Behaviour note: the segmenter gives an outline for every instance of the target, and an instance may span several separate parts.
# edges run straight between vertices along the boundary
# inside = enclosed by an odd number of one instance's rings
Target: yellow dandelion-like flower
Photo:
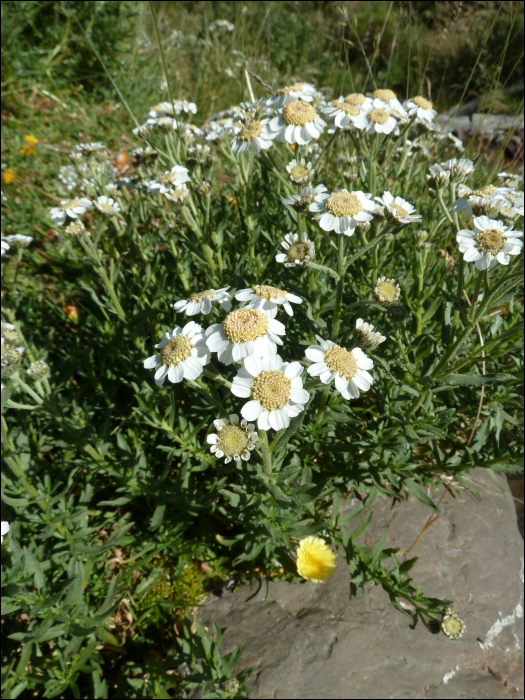
[[[321,583],[332,574],[336,564],[336,555],[328,546],[323,539],[311,536],[301,540],[297,551],[297,571],[300,576],[315,583]]]
[[[25,135],[23,140],[24,140],[25,143],[31,145],[36,145],[39,141],[37,138],[31,135]]]
[[[3,172],[2,175],[2,179],[5,184],[10,184],[15,179],[16,171],[10,168],[6,168]]]
[[[32,155],[35,151],[35,145],[40,141],[36,137],[29,135],[25,135],[24,138],[25,145],[20,148],[19,151],[20,155],[25,156]]]

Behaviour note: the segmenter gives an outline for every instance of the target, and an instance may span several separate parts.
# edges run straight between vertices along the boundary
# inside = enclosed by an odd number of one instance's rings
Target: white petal
[[[184,370],[182,364],[179,364],[175,366],[170,366],[168,372],[168,378],[170,382],[175,383],[179,383],[183,379],[184,375]]]
[[[263,411],[261,404],[256,400],[251,400],[244,405],[241,410],[242,416],[248,420],[257,420]]]
[[[309,399],[309,392],[302,388],[292,388],[290,395],[291,400],[297,403],[306,404]]]
[[[270,430],[269,415],[268,411],[263,411],[260,415],[257,422],[258,424],[259,429],[264,430]]]
[[[243,398],[247,398],[251,395],[251,391],[250,387],[243,384],[237,383],[235,378],[232,383],[231,392],[236,396]]]
[[[320,346],[313,345],[308,347],[305,351],[305,355],[307,359],[313,362],[320,362],[324,361],[324,357],[325,353]]]
[[[269,422],[271,427],[275,430],[280,430],[289,426],[289,416],[285,410],[280,409],[278,410],[274,410],[269,413]]]
[[[195,380],[202,374],[203,368],[201,364],[197,358],[190,356],[180,365],[183,369],[185,378],[191,380]]]
[[[156,368],[160,363],[161,356],[159,355],[155,355],[146,359],[143,364],[144,368],[149,369]]]
[[[163,381],[166,376],[168,372],[168,368],[166,366],[162,365],[156,370],[154,377],[156,381]]]
[[[214,445],[218,443],[218,436],[215,434],[210,434],[207,436],[207,440],[208,444],[210,444]]]
[[[284,371],[286,377],[290,379],[294,379],[299,377],[303,371],[303,366],[298,362],[292,362],[287,365]]]

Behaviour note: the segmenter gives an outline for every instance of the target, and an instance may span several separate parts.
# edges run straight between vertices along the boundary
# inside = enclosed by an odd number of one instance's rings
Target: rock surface
[[[227,628],[221,652],[227,653],[240,643],[244,650],[238,669],[255,666],[249,682],[252,698],[523,698],[523,542],[517,526],[513,502],[504,476],[500,480],[506,490],[500,492],[483,469],[472,470],[471,480],[484,499],[480,505],[465,491],[459,499],[447,493],[440,506],[441,514],[409,555],[420,557],[410,574],[428,596],[453,599],[456,611],[467,625],[463,639],[452,642],[442,634],[431,635],[421,623],[412,631],[407,618],[392,607],[385,592],[379,587],[368,587],[366,594],[349,601],[349,576],[343,558],[339,559],[334,575],[323,584],[270,583],[266,602],[266,584],[259,591],[243,586],[235,594],[224,590],[220,596],[211,595],[200,617],[209,626],[214,621]],[[432,513],[413,497],[409,502],[393,505],[376,499],[373,520],[363,539],[369,546],[387,529],[386,547],[410,548]]]

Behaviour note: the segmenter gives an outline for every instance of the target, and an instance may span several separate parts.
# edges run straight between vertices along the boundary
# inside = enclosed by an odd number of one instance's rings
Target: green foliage
[[[347,132],[321,136],[318,150],[274,143],[268,152],[233,156],[226,137],[211,143],[210,155],[197,153],[187,131],[151,131],[147,140],[159,156],[148,165],[131,158],[131,148],[147,144],[131,134],[134,124],[115,97],[94,105],[74,86],[90,68],[91,47],[73,20],[77,17],[139,121],[154,103],[164,99],[158,50],[143,38],[143,29],[155,44],[153,24],[141,6],[136,18],[139,53],[126,53],[119,68],[119,40],[128,41],[130,6],[126,3],[4,3],[7,21],[19,27],[2,60],[21,54],[6,102],[2,207],[4,234],[31,235],[34,243],[2,257],[3,319],[15,329],[3,328],[2,449],[3,518],[13,525],[2,546],[2,695],[6,697],[190,697],[245,697],[250,668],[237,673],[241,649],[221,657],[222,629],[203,630],[197,613],[208,591],[227,580],[297,580],[297,541],[314,535],[345,551],[352,597],[371,585],[381,585],[396,608],[430,630],[450,603],[427,596],[408,577],[415,560],[389,547],[384,533],[375,544],[366,540],[376,498],[418,499],[437,515],[437,489],[443,480],[458,496],[480,498],[469,480],[469,467],[483,465],[492,474],[522,470],[522,258],[478,276],[472,263],[461,264],[455,234],[471,222],[464,213],[450,214],[457,186],[451,185],[434,198],[425,185],[429,165],[458,155],[451,143],[427,132],[406,131],[381,141]],[[424,22],[437,32],[440,4],[374,3],[369,14],[348,18],[341,43],[334,46],[334,27],[343,20],[336,8],[316,3],[250,3],[244,15],[240,3],[154,3],[173,96],[196,100],[199,110],[192,122],[204,128],[212,111],[248,97],[243,62],[276,88],[300,76],[334,91],[386,86],[424,86],[425,66],[407,68],[406,39]],[[270,284],[302,297],[286,324],[282,358],[300,362],[317,334],[350,349],[357,345],[356,319],[373,324],[388,340],[364,352],[374,360],[374,384],[355,401],[303,374],[310,400],[285,430],[262,435],[247,461],[226,463],[210,452],[207,436],[216,432],[213,421],[240,412],[244,402],[229,391],[236,369],[213,360],[197,380],[157,387],[143,363],[165,332],[190,320],[172,310],[174,302],[204,289],[229,287],[229,294],[256,284]],[[427,239],[380,216],[350,237],[323,232],[311,215],[283,205],[282,199],[302,190],[289,181],[285,165],[301,156],[313,162],[315,184],[382,194],[386,189],[410,201],[421,216]],[[75,239],[51,221],[49,210],[68,196],[111,194],[120,204],[120,214],[106,219],[96,208],[81,217],[89,232]],[[141,186],[177,164],[191,169],[190,199],[179,206]],[[305,232],[317,248],[313,266],[288,269],[274,260],[285,234]],[[85,156],[73,175],[76,184],[70,194],[56,175],[75,143],[102,140],[109,152]],[[503,163],[481,157],[467,183],[473,188],[493,183]],[[381,276],[397,280],[401,298],[391,307],[380,304],[371,291]],[[512,39],[519,13],[502,10],[501,32]],[[222,321],[225,314],[216,304],[208,317],[193,317],[203,328]],[[368,78],[353,26],[362,40],[375,79]],[[28,133],[39,139],[32,155],[19,152]],[[30,42],[46,53],[42,63],[23,53]],[[50,373],[35,380],[30,365],[45,360]],[[24,347],[20,362],[9,364],[4,351]],[[92,76],[94,88],[107,89],[105,70]],[[42,81],[28,97],[23,91],[39,70]],[[235,30],[218,30],[216,19],[231,20]],[[426,42],[411,40],[421,62]],[[45,79],[45,61],[60,61]],[[348,512],[348,499],[357,497],[361,505]],[[442,104],[458,98],[453,85]],[[253,78],[255,96],[268,97]],[[393,31],[398,48],[389,59]]]

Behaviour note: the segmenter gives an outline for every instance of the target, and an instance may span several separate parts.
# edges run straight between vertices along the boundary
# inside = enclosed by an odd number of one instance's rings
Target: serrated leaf
[[[435,379],[436,383],[440,384],[444,384],[452,386],[483,386],[495,382],[507,382],[515,380],[515,376],[508,374],[496,374],[481,376],[483,375],[469,374],[452,374]]]

